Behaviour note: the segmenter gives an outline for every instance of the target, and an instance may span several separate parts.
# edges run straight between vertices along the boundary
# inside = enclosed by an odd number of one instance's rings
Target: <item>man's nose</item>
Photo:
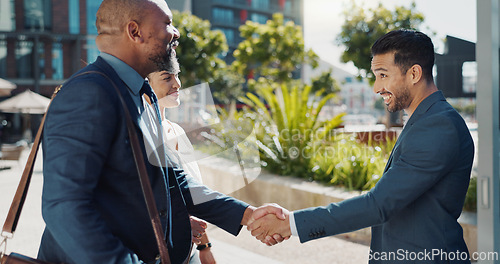
[[[180,38],[180,33],[178,29],[174,26],[173,27],[173,40],[176,40]]]

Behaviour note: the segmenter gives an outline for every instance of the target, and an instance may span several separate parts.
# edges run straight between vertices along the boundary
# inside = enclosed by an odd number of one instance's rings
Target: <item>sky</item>
[[[349,5],[350,0],[304,0],[304,35],[306,48],[311,48],[324,60],[351,73],[356,74],[357,70],[352,63],[346,64],[339,61],[344,48],[336,44],[336,36],[340,33],[341,27],[344,22],[342,12],[345,6]],[[472,42],[476,42],[477,23],[476,20],[476,0],[415,0],[417,10],[423,13],[425,17],[424,23],[421,31],[428,34],[432,31],[437,34],[432,39],[438,53],[442,53],[444,46],[443,41],[447,35],[467,40]],[[354,0],[358,4],[366,8],[375,7],[380,3],[390,10],[394,10],[394,7],[402,5],[409,8],[411,1],[391,0]]]

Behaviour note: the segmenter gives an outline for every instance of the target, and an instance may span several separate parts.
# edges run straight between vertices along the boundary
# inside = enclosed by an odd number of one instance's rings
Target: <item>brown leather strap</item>
[[[93,73],[102,75],[114,86],[124,110],[127,126],[133,153],[139,175],[144,197],[153,227],[158,246],[159,251],[162,264],[171,264],[166,243],[164,238],[164,234],[160,219],[153,194],[146,168],[137,133],[136,133],[132,119],[125,102],[120,91],[112,79],[100,72],[96,71],[89,71],[84,74],[89,74]]]
[[[3,227],[2,231],[2,236],[8,235],[12,236],[16,229],[19,219],[26,197],[33,172],[34,164],[41,140],[46,114],[44,114],[41,123],[34,141],[26,164],[17,189]],[[51,99],[55,97],[61,86],[58,86],[55,90],[53,94]],[[50,106],[51,100],[49,104],[50,108]]]
[[[88,71],[75,76],[73,78],[86,74],[100,74],[110,81],[117,93],[124,111],[129,135],[134,157],[138,171],[142,189],[145,200],[152,224],[157,242],[162,264],[171,264],[166,243],[164,238],[163,231],[147,172],[146,167],[135,128],[126,104],[116,84],[106,75],[97,71]],[[43,117],[35,139],[17,190],[10,209],[4,224],[2,235],[12,235],[16,228],[22,208],[24,204],[30,183],[37,152],[38,151],[43,130],[46,114]],[[58,86],[54,92],[52,99],[53,99],[62,86]]]

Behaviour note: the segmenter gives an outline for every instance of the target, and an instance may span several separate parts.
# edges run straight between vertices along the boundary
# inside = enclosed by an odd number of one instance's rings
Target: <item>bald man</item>
[[[190,214],[215,224],[233,235],[238,235],[242,225],[247,223],[254,209],[246,203],[213,191],[199,184],[176,167],[167,166],[169,160],[162,151],[156,151],[155,138],[161,138],[160,132],[154,129],[158,118],[153,108],[146,103],[142,92],[149,87],[144,78],[153,71],[172,71],[178,67],[174,50],[179,33],[172,23],[172,14],[164,0],[104,0],[98,10],[96,24],[98,31],[96,42],[101,53],[97,60],[80,71],[67,81],[53,101],[48,111],[43,139],[43,162],[44,184],[42,198],[42,212],[46,225],[39,251],[39,258],[52,263],[90,263],[94,264],[119,263],[157,263],[158,249],[143,195],[131,148],[123,111],[118,95],[111,82],[117,86],[134,121],[137,134],[146,139],[140,142],[152,187],[167,242],[172,263],[181,263],[188,257],[191,244]],[[213,199],[200,204],[194,204],[189,189],[195,189]],[[82,74],[97,71],[108,77],[111,81],[97,73]]]

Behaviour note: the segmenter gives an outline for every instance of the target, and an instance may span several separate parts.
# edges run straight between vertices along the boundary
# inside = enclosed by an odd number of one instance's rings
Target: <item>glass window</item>
[[[284,12],[287,13],[292,13],[292,2],[290,0],[286,0],[284,8]]]
[[[102,2],[102,0],[88,0],[86,1],[87,5],[87,34],[92,35],[97,35],[97,29],[95,25],[96,19],[96,14],[99,7]],[[87,40],[87,62],[94,62],[99,54],[99,52],[95,43],[95,38],[90,36]]]
[[[96,14],[99,7],[102,2],[102,0],[88,0],[86,1],[87,5],[87,34],[90,34],[97,35],[97,29],[95,25],[96,19]]]
[[[270,1],[268,0],[252,0],[252,8],[254,8],[264,10],[269,10],[270,6]]]
[[[4,40],[0,40],[0,77],[2,78],[6,78],[7,76],[7,50],[6,41]]]
[[[52,79],[57,80],[63,80],[63,58],[62,43],[58,42],[54,42],[52,48],[52,62],[53,72]]]
[[[98,50],[95,42],[95,38],[90,38],[90,36],[87,40],[87,62],[89,63],[94,62],[97,58],[99,54],[99,50]]]
[[[33,74],[32,70],[33,66],[32,60],[33,46],[33,41],[25,41],[19,40],[21,41],[16,42],[16,47],[15,54],[16,60],[17,78],[33,78]]]
[[[68,16],[69,18],[69,33],[74,34],[79,34],[80,32],[80,26],[79,5],[79,0],[68,0],[69,10]]]
[[[0,31],[15,31],[15,17],[14,4],[14,0],[1,0],[0,3]]]
[[[234,22],[234,14],[233,10],[228,9],[218,8],[217,7],[212,9],[213,15],[213,19],[215,23],[222,23],[233,24]]]
[[[50,0],[24,0],[25,29],[33,31],[50,31],[52,27],[52,8]]]
[[[469,62],[464,62],[462,68],[463,88],[463,92],[468,93],[472,93],[476,92],[477,76],[477,62],[473,61]]]
[[[43,42],[39,42],[38,45],[38,60],[39,78],[42,79],[46,79],[47,77],[45,74],[45,51],[44,44]]]
[[[255,22],[262,24],[266,24],[266,23],[269,18],[265,15],[256,13],[252,13],[251,18],[252,21]]]
[[[235,42],[235,34],[234,30],[226,28],[213,28],[216,30],[221,30],[224,34],[226,37],[226,38],[228,45],[234,44]]]

